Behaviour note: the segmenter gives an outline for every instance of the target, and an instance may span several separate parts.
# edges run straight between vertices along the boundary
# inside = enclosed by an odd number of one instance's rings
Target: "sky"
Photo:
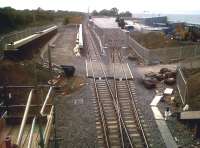
[[[116,7],[121,11],[125,11],[127,10],[132,12],[133,13],[141,13],[145,12],[147,13],[168,14],[200,14],[200,0],[0,0],[0,7],[10,6],[16,9],[36,9],[39,7],[46,10],[62,10],[77,11],[88,12],[88,6],[90,11],[91,11],[95,9],[99,11],[99,10],[106,9],[111,9],[112,7]]]

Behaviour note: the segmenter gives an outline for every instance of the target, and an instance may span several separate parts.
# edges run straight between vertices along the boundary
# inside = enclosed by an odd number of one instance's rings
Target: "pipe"
[[[32,147],[33,133],[35,128],[36,118],[35,116],[32,122],[32,125],[29,139],[28,144],[28,148],[31,148]]]
[[[53,87],[51,86],[45,99],[44,103],[40,112],[41,115],[44,116],[45,116],[44,111],[45,108],[48,100],[50,97],[50,95],[53,89]]]
[[[18,133],[17,145],[20,146],[23,134],[25,125],[26,123],[27,118],[30,106],[31,102],[34,89],[32,89],[29,94],[28,99],[25,110],[22,121],[20,128],[19,135]]]
[[[43,137],[44,139],[44,145],[46,146],[48,142],[49,137],[51,132],[51,129],[53,118],[54,106],[52,106],[50,113],[48,116],[48,120],[46,125]]]

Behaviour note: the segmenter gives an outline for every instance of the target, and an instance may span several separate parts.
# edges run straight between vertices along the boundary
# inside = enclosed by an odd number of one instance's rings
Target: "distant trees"
[[[11,30],[26,26],[30,25],[31,23],[33,26],[34,22],[36,24],[41,24],[45,22],[49,22],[53,20],[55,18],[53,17],[52,17],[54,12],[50,12],[41,10],[16,10],[10,7],[6,7],[4,8],[0,8],[0,28],[1,28],[0,32],[8,30]]]
[[[98,14],[97,10],[93,10],[92,13],[92,15],[97,16]]]
[[[93,10],[92,15],[95,16],[99,16],[97,15],[104,16],[113,16],[128,17],[132,17],[132,13],[128,11],[123,12],[119,13],[119,10],[115,7],[113,8],[109,9],[111,10],[104,9],[98,12],[97,10]]]
[[[116,7],[112,8],[110,10],[104,9],[98,12],[99,11],[95,10],[92,12],[92,15],[97,16],[97,15],[106,16],[117,16],[119,11]]]
[[[65,25],[69,24],[69,17],[65,17],[63,23]]]
[[[115,21],[119,24],[117,25],[122,28],[123,29],[124,29],[126,24],[123,18],[120,18],[118,15]]]
[[[122,12],[118,15],[121,17],[132,17],[132,13],[128,11],[124,12]]]
[[[43,25],[47,24],[52,23],[58,20],[61,21],[67,16],[80,16],[83,14],[78,12],[61,11],[45,10],[39,8],[36,10],[27,10],[29,9],[23,10],[16,10],[10,7],[3,7],[5,8],[0,8],[0,34],[12,31],[17,29],[24,28],[30,26],[36,26]]]

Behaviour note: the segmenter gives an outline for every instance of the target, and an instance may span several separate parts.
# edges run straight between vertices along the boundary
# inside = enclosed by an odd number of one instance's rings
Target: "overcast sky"
[[[69,10],[87,12],[88,8],[89,7],[90,7],[90,11],[94,10],[109,9],[113,7],[119,8],[121,12],[122,11],[128,10],[132,12],[133,13],[141,13],[145,11],[149,13],[173,13],[194,14],[200,14],[200,0],[0,0],[0,7],[10,6],[17,9],[35,9],[39,7],[44,8],[42,9],[65,10]]]

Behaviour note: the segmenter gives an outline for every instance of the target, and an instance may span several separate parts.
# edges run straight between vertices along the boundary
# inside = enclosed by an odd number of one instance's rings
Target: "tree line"
[[[119,10],[115,7],[113,8],[109,9],[111,10],[104,9],[98,12],[97,10],[93,10],[92,13],[93,16],[112,16],[117,17],[115,16],[124,17],[132,17],[132,13],[128,11],[123,12],[119,13]]]
[[[0,34],[9,32],[14,30],[21,29],[31,26],[38,26],[47,24],[55,22],[57,20],[62,19],[67,16],[74,16],[74,15],[78,16],[82,15],[81,13],[77,12],[72,12],[59,10],[59,11],[48,10],[44,10],[40,8],[39,8],[36,10],[27,10],[29,9],[23,10],[17,10],[10,7],[3,7],[5,8],[0,8]]]

